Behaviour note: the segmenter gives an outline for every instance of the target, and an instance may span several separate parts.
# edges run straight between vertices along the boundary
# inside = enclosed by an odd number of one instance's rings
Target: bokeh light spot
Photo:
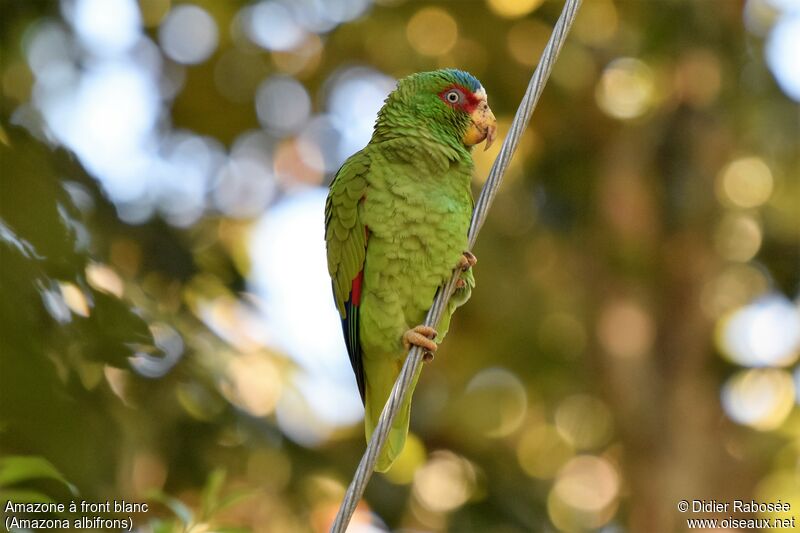
[[[505,436],[516,430],[522,422],[526,412],[527,404],[527,396],[523,385],[518,377],[510,371],[500,368],[489,368],[478,373],[469,381],[464,394],[464,405],[461,411],[466,415],[464,423],[474,431],[493,437]]]
[[[463,505],[469,498],[475,486],[475,470],[469,462],[451,452],[442,450],[433,453],[429,461],[415,473],[413,487],[413,494],[420,503],[429,510],[436,512],[449,512]]]
[[[270,1],[263,1],[241,13],[245,30],[247,34],[254,43],[268,50],[288,50],[300,44],[304,38],[306,33],[304,29],[298,24],[289,7],[280,2]]]
[[[71,19],[77,33],[82,42],[96,54],[105,56],[118,54],[131,48],[139,38],[141,29],[141,20],[138,8],[134,0],[77,0],[71,7],[66,10]]]
[[[610,116],[620,119],[632,119],[640,116],[647,112],[653,103],[655,90],[655,83],[653,73],[645,63],[638,59],[625,57],[614,60],[606,67],[597,86],[595,95],[599,107]]]
[[[189,4],[184,4],[174,8],[169,14],[159,29],[159,39],[165,54],[176,62],[186,64],[198,64],[209,58],[216,48],[218,37],[218,31],[215,21],[207,11],[198,6]]]
[[[64,71],[66,66],[71,63],[75,47],[65,27],[61,24],[51,21],[45,21],[34,25],[28,32],[23,43],[27,62],[31,70],[39,81],[48,80],[54,75],[52,70],[59,70]],[[66,74],[62,72],[62,76]]]
[[[793,14],[783,16],[772,29],[767,40],[765,51],[767,63],[781,88],[789,97],[796,101],[800,101],[800,8]]]
[[[277,75],[266,79],[258,88],[256,98],[256,109],[259,120],[264,127],[278,134],[285,134],[299,130],[309,118],[311,111],[311,103],[309,95],[303,85],[289,76]]]
[[[230,216],[237,217],[249,217],[261,213],[275,194],[277,189],[277,183],[266,162],[257,158],[241,157],[232,157],[220,170],[217,176],[217,182],[213,193],[215,204],[221,211]]]
[[[800,355],[800,309],[784,296],[779,294],[771,294],[760,298],[720,320],[717,325],[716,340],[719,348],[730,360],[746,366],[787,366],[794,363]]]
[[[758,221],[750,215],[738,213],[727,213],[720,222],[715,233],[715,248],[723,258],[733,261],[746,262],[753,258],[759,250],[762,240],[762,232]]]
[[[373,69],[364,67],[352,67],[341,70],[330,77],[326,105],[333,125],[341,136],[339,147],[338,160],[335,164],[336,169],[348,157],[365,146],[370,140],[377,114],[389,92],[395,88],[396,80]]]
[[[416,12],[409,21],[406,31],[407,38],[412,47],[420,54],[428,56],[436,56],[444,54],[450,51],[456,43],[458,36],[458,27],[456,22],[448,12],[440,8],[434,7],[425,7]]]
[[[760,206],[768,200],[772,193],[773,187],[773,178],[770,169],[760,157],[745,157],[733,161],[724,167],[717,178],[717,191],[721,200],[734,206],[744,208],[752,208]]]
[[[573,28],[576,37],[581,41],[589,45],[603,45],[612,39],[616,33],[618,28],[618,17],[616,8],[612,0],[593,0],[583,4],[577,15]]]
[[[726,382],[722,390],[722,404],[729,417],[739,423],[764,431],[775,429],[781,425],[791,411],[795,403],[795,393],[794,382],[791,375],[785,370],[765,368],[744,370],[737,373]]]
[[[617,509],[620,484],[618,473],[611,463],[602,457],[588,456],[580,456],[573,459],[562,468],[547,500],[548,513],[553,524],[561,531],[575,532],[599,529],[613,517]]]
[[[610,440],[612,433],[612,421],[610,409],[603,402],[596,398],[588,395],[575,395],[567,398],[559,405],[555,413],[555,424],[559,434],[577,450],[586,450],[602,446]]]
[[[487,0],[488,5],[493,12],[502,17],[507,18],[518,18],[527,15],[539,7],[543,2],[543,0]]]
[[[605,458],[587,455],[572,458],[559,472],[554,487],[555,492],[559,498],[570,506],[579,510],[593,512],[598,512],[614,501],[618,494],[619,486],[619,477],[614,467]]]

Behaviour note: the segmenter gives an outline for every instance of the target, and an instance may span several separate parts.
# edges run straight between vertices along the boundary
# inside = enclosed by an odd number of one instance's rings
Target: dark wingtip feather
[[[352,294],[345,303],[345,316],[341,321],[346,345],[349,357],[356,379],[360,396],[363,404],[365,403],[365,381],[361,346],[359,340],[359,306],[353,303]]]

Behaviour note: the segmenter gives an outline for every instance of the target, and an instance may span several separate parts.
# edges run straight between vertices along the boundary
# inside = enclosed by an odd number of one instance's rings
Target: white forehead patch
[[[478,90],[474,92],[475,96],[479,98],[477,99],[483,100],[487,100],[487,95],[485,90],[481,85]]]

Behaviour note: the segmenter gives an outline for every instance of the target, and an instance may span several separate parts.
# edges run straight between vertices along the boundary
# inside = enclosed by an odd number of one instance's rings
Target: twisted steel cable
[[[511,159],[528,124],[579,8],[582,0],[567,0],[534,72],[499,153],[491,169],[474,209],[469,230],[468,249],[472,249]],[[387,439],[393,421],[422,362],[423,350],[415,345],[409,352],[353,478],[349,486],[331,529],[331,533],[344,533],[373,472],[381,450]],[[437,325],[452,294],[460,273],[455,271],[449,280],[438,292],[423,324],[433,327]]]

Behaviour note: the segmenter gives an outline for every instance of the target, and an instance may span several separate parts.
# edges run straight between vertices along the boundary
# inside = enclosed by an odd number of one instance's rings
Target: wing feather
[[[369,169],[369,156],[364,150],[350,157],[340,169],[331,184],[325,207],[325,232],[329,273],[331,277],[335,302],[341,318],[344,336],[351,364],[355,375],[362,401],[365,397],[365,386],[362,353],[359,336],[359,323],[360,297],[367,243],[367,234],[366,229],[359,216],[359,204],[367,195],[367,182],[366,175]]]

